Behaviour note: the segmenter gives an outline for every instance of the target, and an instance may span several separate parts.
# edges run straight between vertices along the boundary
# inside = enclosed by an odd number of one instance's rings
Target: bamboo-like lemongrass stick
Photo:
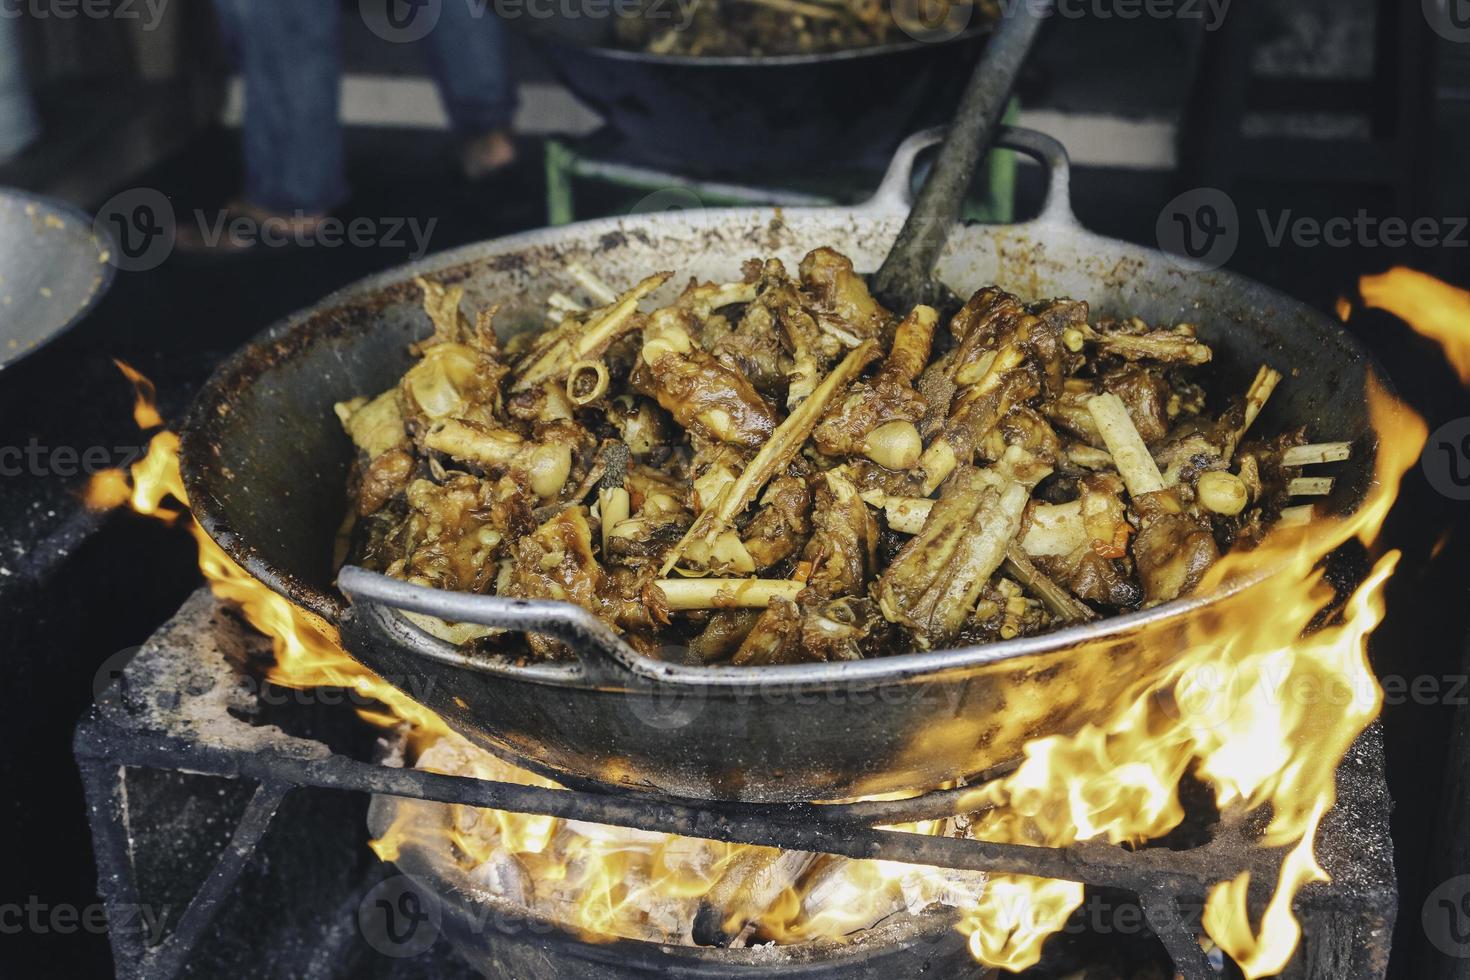
[[[661,567],[661,574],[667,575],[694,540],[712,540],[732,522],[734,518],[752,502],[764,486],[789,459],[799,451],[829,404],[878,354],[877,343],[869,339],[852,351],[834,368],[808,398],[781,423],[736,480],[724,488],[717,502],[702,511],[681,540],[671,551]]]
[[[1309,524],[1315,517],[1315,506],[1310,504],[1306,504],[1284,508],[1281,510],[1277,526],[1284,527],[1303,526]]]
[[[1004,570],[1023,586],[1032,592],[1057,616],[1068,622],[1084,622],[1097,618],[1097,614],[1073,595],[1070,591],[1047,576],[1034,566],[1020,546],[1013,541],[1007,548]]]
[[[1289,448],[1283,453],[1282,462],[1284,466],[1295,467],[1348,460],[1351,455],[1351,442],[1330,442],[1304,445]]]
[[[1108,393],[1092,397],[1086,404],[1132,497],[1136,497],[1163,489],[1164,485],[1161,473],[1127,412],[1127,408],[1118,396]]]
[[[601,305],[613,304],[618,298],[618,294],[604,281],[579,262],[571,261],[566,264],[566,270],[579,285]]]
[[[547,306],[552,310],[564,314],[577,314],[586,312],[586,308],[580,303],[560,292],[552,292],[547,298]]]
[[[676,611],[687,610],[733,608],[766,608],[774,597],[792,600],[806,587],[802,582],[786,579],[755,579],[680,578],[676,579],[657,579],[654,583],[666,596],[669,608]]]
[[[1289,496],[1325,496],[1331,493],[1334,483],[1333,478],[1323,477],[1301,477],[1290,480],[1287,487]]]
[[[1246,395],[1244,411],[1244,420],[1236,440],[1237,444],[1257,418],[1282,378],[1281,373],[1263,364],[1259,369]]]

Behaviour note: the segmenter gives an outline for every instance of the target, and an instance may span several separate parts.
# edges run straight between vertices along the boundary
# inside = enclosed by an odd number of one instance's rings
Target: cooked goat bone
[[[568,399],[575,405],[581,407],[594,402],[605,394],[609,385],[609,375],[606,365],[602,360],[584,359],[573,364],[568,372],[565,388]]]
[[[1030,511],[1030,524],[1021,540],[1021,546],[1027,555],[1041,557],[1064,556],[1072,554],[1089,543],[1090,539],[1082,513],[1083,501],[1079,500],[1054,505],[1034,504]]]
[[[1114,461],[1108,451],[1080,444],[1072,444],[1065,447],[1064,453],[1068,460],[1076,466],[1081,468],[1093,470],[1112,469],[1116,468]]]
[[[1013,541],[1007,548],[1004,570],[1039,598],[1053,614],[1068,622],[1085,622],[1097,618],[1097,614],[1074,596],[1063,586],[1053,581],[1033,565],[1025,552]]]
[[[603,488],[599,490],[598,498],[603,562],[609,561],[609,542],[613,528],[630,518],[630,495],[623,487]]]
[[[1249,502],[1250,494],[1244,481],[1239,477],[1224,471],[1209,471],[1201,474],[1196,484],[1196,492],[1199,502],[1210,511],[1226,516],[1234,516],[1242,512]]]
[[[880,377],[910,388],[920,376],[928,363],[939,314],[933,307],[921,305],[914,308],[896,329],[891,350],[880,371]]]
[[[405,431],[399,392],[396,388],[385,392],[370,401],[365,398],[359,398],[337,404],[334,409],[345,430],[356,446],[371,459],[403,444],[405,440]]]
[[[510,465],[526,446],[526,440],[514,431],[451,418],[434,423],[424,437],[424,446],[431,450],[444,453],[454,458],[490,468]]]
[[[764,612],[757,609],[721,609],[712,612],[704,630],[689,642],[689,650],[695,660],[702,663],[710,663],[727,658],[738,649]]]
[[[1193,588],[1219,556],[1218,548],[1208,523],[1185,513],[1173,488],[1145,494],[1132,494],[1132,503],[1140,518],[1140,527],[1132,552],[1149,604],[1173,600]]]
[[[938,314],[931,307],[919,306],[901,323],[896,332],[893,348],[878,374],[871,382],[855,384],[845,399],[826,416],[813,435],[819,449],[829,455],[840,456],[858,452],[890,470],[908,470],[916,465],[923,450],[923,443],[915,423],[923,418],[927,406],[912,386],[927,359]]]
[[[851,260],[831,248],[812,249],[800,262],[799,275],[808,292],[816,299],[815,309],[817,322],[824,334],[836,338],[843,347],[854,348],[863,342],[878,337],[893,318],[872,297],[863,278],[855,272]]]
[[[811,493],[805,480],[798,477],[780,476],[771,481],[760,501],[761,507],[745,530],[741,540],[758,570],[769,568],[786,559],[802,547],[810,533],[809,513],[811,506]]]
[[[1134,334],[1116,331],[1101,331],[1083,330],[1083,336],[1096,344],[1101,351],[1130,361],[1148,360],[1166,363],[1180,363],[1199,366],[1209,362],[1213,355],[1211,348],[1199,341],[1191,325],[1182,324],[1171,330],[1156,330],[1140,334]]]
[[[728,529],[715,536],[713,540],[699,540],[691,543],[685,556],[691,565],[721,576],[739,575],[743,576],[752,574],[756,569],[755,560],[745,547],[738,533],[733,529]]]
[[[825,599],[861,594],[871,571],[875,568],[877,528],[856,487],[837,472],[828,471],[823,485],[819,485],[812,517],[813,533],[801,557],[812,568],[806,584],[814,595]]]
[[[866,341],[843,359],[804,402],[783,421],[734,483],[726,487],[717,503],[700,514],[684,538],[671,552],[661,568],[666,575],[680,560],[692,542],[703,539],[711,540],[731,524],[735,517],[747,507],[766,484],[799,451],[827,406],[878,354],[876,342]]]
[[[769,605],[773,598],[793,599],[805,587],[802,583],[791,580],[767,579],[734,579],[690,578],[686,579],[659,579],[653,583],[665,594],[670,609],[675,611],[701,609],[747,608],[762,609]]]
[[[415,282],[423,292],[423,306],[435,330],[431,337],[417,346],[421,350],[438,344],[451,343],[460,343],[468,339],[472,331],[471,324],[460,309],[465,291],[462,286],[446,286],[436,281],[423,277],[417,277]]]
[[[619,337],[637,325],[636,312],[639,301],[665,283],[672,274],[664,272],[648,277],[623,295],[614,303],[595,312],[591,319],[580,325],[573,321],[554,333],[559,334],[537,353],[533,361],[517,371],[511,390],[522,391],[559,377],[577,361],[599,356]]]
[[[412,406],[430,421],[450,416],[463,417],[475,409],[481,379],[477,372],[481,356],[472,348],[464,344],[442,343],[426,348],[421,358],[402,378],[400,388]]]
[[[1301,477],[1290,479],[1287,489],[1288,496],[1325,496],[1331,493],[1334,483],[1333,478],[1321,477]]]
[[[963,626],[987,580],[1003,562],[1007,547],[1018,531],[1031,490],[1051,469],[1014,446],[996,466],[987,470],[968,468],[954,472],[920,533],[906,544],[878,582],[877,595],[884,617],[912,628],[920,645],[926,647],[949,640]]]
[[[1281,461],[1282,466],[1295,467],[1348,460],[1351,455],[1351,444],[1347,442],[1330,442],[1290,447],[1284,451]]]
[[[755,300],[757,295],[756,284],[745,282],[718,284],[707,283],[689,286],[675,301],[675,305],[687,310],[701,320],[708,318],[714,311],[726,306],[749,303]]]
[[[1088,407],[1131,496],[1135,497],[1161,490],[1164,486],[1163,477],[1132,421],[1121,399],[1112,394],[1095,395],[1088,403]]]
[[[572,507],[561,512],[516,543],[516,553],[508,594],[515,598],[552,599],[571,602],[597,615],[601,610],[600,593],[605,575],[593,556],[590,530],[581,507]],[[528,635],[527,640],[534,650],[546,656],[556,655],[560,648],[559,644],[544,637]]]
[[[1003,348],[987,361],[988,366],[978,380],[960,391],[953,402],[950,418],[941,435],[932,442],[922,455],[919,464],[924,495],[932,494],[957,466],[970,463],[976,445],[1025,394],[1036,392],[1025,372],[1026,353],[1019,345],[1012,344]]]
[[[920,533],[935,502],[925,498],[910,498],[888,497],[883,504],[888,525],[894,531],[911,535]]]
[[[805,652],[799,648],[803,613],[793,600],[776,596],[762,613],[754,626],[741,643],[731,661],[737,666],[758,666],[801,662],[807,659]]]
[[[692,339],[688,312],[670,306],[652,313],[645,329],[639,364],[634,376],[635,383],[654,396],[681,426],[709,439],[754,448],[769,439],[776,424],[774,413],[745,377],[718,362]]]

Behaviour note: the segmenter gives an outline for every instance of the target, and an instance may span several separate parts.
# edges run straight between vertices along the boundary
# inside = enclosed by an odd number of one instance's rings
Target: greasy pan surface
[[[473,672],[444,662],[455,654],[439,645],[439,662],[413,654],[436,645],[382,607],[349,607],[334,587],[333,540],[346,508],[345,487],[352,448],[331,410],[335,401],[391,387],[410,364],[408,344],[430,332],[412,277],[422,274],[466,286],[468,309],[502,302],[498,325],[538,324],[546,295],[576,290],[562,264],[577,259],[617,286],[660,268],[715,281],[736,278],[743,259],[776,254],[792,267],[809,248],[828,244],[852,257],[860,270],[877,267],[903,221],[901,201],[854,210],[713,209],[597,221],[478,244],[349,288],[272,328],[221,366],[194,405],[183,432],[184,476],[196,517],[232,557],[278,592],[341,627],[349,653],[444,716],[450,724],[484,747],[569,784],[595,783],[681,796],[765,802],[836,798],[925,788],[1014,759],[1027,738],[1072,730],[1178,654],[1191,623],[1212,615],[1213,597],[1198,597],[1056,633],[975,648],[844,664],[694,669],[652,663],[620,683],[573,663],[524,667],[498,662]],[[1314,441],[1353,440],[1360,448],[1340,473],[1337,505],[1351,506],[1370,480],[1372,439],[1363,392],[1371,367],[1362,349],[1329,317],[1230,273],[1186,270],[1159,253],[1086,233],[1066,212],[1064,171],[1054,176],[1053,200],[1041,219],[1021,226],[956,228],[940,261],[939,275],[962,294],[995,282],[1029,300],[1065,295],[1088,300],[1096,313],[1130,313],[1161,323],[1194,322],[1216,351],[1212,391],[1243,392],[1259,363],[1270,363],[1288,374],[1257,425],[1262,433],[1305,424]]]

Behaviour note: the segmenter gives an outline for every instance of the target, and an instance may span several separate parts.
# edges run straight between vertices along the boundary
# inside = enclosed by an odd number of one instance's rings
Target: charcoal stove
[[[1061,976],[1105,961],[1113,971],[1088,976],[1209,978],[1233,975],[1197,943],[1199,910],[1211,885],[1251,870],[1254,903],[1265,903],[1283,853],[1253,845],[1260,822],[1223,815],[1199,835],[1136,851],[1098,844],[1051,848],[913,835],[877,826],[952,812],[959,794],[941,791],[911,800],[840,805],[732,805],[548,789],[407,769],[372,761],[375,733],[355,718],[352,697],[290,692],[253,681],[271,660],[270,645],[203,589],[124,664],[118,663],[77,727],[73,750],[82,775],[117,974],[128,979],[185,976],[398,977],[540,976],[827,977],[984,975],[943,915],[874,930],[860,941],[816,952],[666,948],[647,943],[588,943],[548,923],[497,910],[465,944],[461,905],[368,854],[365,816],[369,796],[454,803],[709,839],[980,871],[1022,873],[1084,882],[1090,895],[1029,977]],[[1337,773],[1338,802],[1319,827],[1316,855],[1332,881],[1308,885],[1296,899],[1304,937],[1284,976],[1296,980],[1363,980],[1384,976],[1396,906],[1381,734],[1375,725],[1358,740]],[[1098,909],[1124,907],[1143,913],[1133,929]]]

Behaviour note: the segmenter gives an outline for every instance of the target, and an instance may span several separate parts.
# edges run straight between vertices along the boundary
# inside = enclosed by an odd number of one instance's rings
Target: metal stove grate
[[[119,977],[170,978],[185,974],[221,910],[229,905],[266,835],[297,788],[338,790],[462,804],[741,843],[991,872],[1012,872],[1071,880],[1135,895],[1152,930],[1185,980],[1220,977],[1197,943],[1198,912],[1211,885],[1251,870],[1254,902],[1263,905],[1284,853],[1252,844],[1260,822],[1224,815],[1197,847],[1129,849],[1103,844],[1051,848],[923,836],[878,828],[882,824],[951,814],[959,793],[944,790],[911,800],[861,804],[760,806],[657,799],[630,794],[560,791],[385,766],[355,759],[316,740],[260,723],[258,692],[241,683],[262,641],[203,589],[122,668],[78,725],[73,747],[86,790],[102,898],[118,922],[140,905],[140,835],[158,819],[129,788],[130,770],[222,778],[242,798],[238,821],[223,847],[198,862],[197,885],[165,938],[151,944],[138,930],[114,929],[110,935]],[[1338,803],[1319,829],[1317,853],[1332,882],[1309,886],[1297,899],[1305,936],[1295,961],[1283,976],[1297,980],[1365,980],[1384,976],[1397,899],[1392,867],[1381,737],[1376,727],[1362,737],[1338,772]]]

